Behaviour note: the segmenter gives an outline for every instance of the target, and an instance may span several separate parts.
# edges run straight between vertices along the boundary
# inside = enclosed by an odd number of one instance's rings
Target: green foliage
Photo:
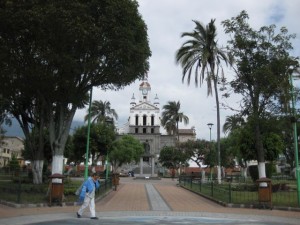
[[[64,148],[67,140],[72,120],[77,109],[82,108],[87,102],[88,92],[94,87],[117,90],[144,76],[149,68],[148,58],[151,54],[148,41],[146,25],[138,12],[138,5],[136,1],[122,0],[103,0],[99,1],[89,0],[84,1],[78,0],[50,1],[39,0],[35,1],[15,1],[3,0],[0,7],[0,28],[1,32],[0,47],[0,94],[9,104],[5,109],[17,119],[27,139],[33,126],[39,135],[38,140],[43,140],[44,133],[42,131],[46,128],[49,132],[49,140],[53,155],[63,155]],[[40,141],[36,153],[42,153],[43,147]],[[32,143],[33,147],[37,143]]]
[[[129,163],[133,161],[137,162],[141,156],[144,152],[144,147],[142,143],[140,143],[140,141],[134,137],[130,135],[125,135],[113,143],[112,148],[109,152],[109,160],[112,164],[115,171],[119,167],[125,163]]]
[[[234,137],[233,133],[229,133],[231,134],[226,138],[222,138],[221,141],[221,150],[222,148],[221,155],[221,165],[225,167],[226,168],[235,166],[234,165],[234,159],[236,158],[240,159],[239,154],[238,148],[237,148],[235,140],[235,135]]]
[[[176,62],[182,66],[182,81],[187,80],[188,85],[190,84],[191,78],[194,74],[195,85],[200,87],[205,80],[207,84],[207,96],[212,95],[214,89],[215,95],[215,103],[217,110],[217,153],[218,165],[221,161],[220,156],[221,151],[220,146],[220,107],[218,89],[218,84],[226,82],[222,65],[227,64],[232,62],[228,58],[226,53],[223,48],[219,47],[217,41],[217,30],[215,24],[215,19],[212,19],[206,26],[200,22],[194,20],[195,26],[194,30],[191,32],[186,32],[182,33],[181,37],[188,38],[176,52]],[[218,177],[220,182],[221,175],[219,169]],[[220,77],[219,71],[222,73]]]
[[[229,83],[235,92],[243,96],[241,108],[242,108],[241,115],[245,116],[248,122],[248,130],[242,130],[243,134],[241,137],[243,139],[241,149],[246,159],[256,158],[259,162],[264,162],[266,157],[275,158],[279,150],[270,142],[275,141],[282,146],[278,137],[268,130],[264,124],[270,117],[276,113],[281,113],[277,106],[278,101],[289,99],[289,82],[288,69],[290,65],[298,66],[297,60],[291,56],[289,51],[292,50],[291,40],[295,38],[294,34],[290,35],[285,27],[281,28],[279,33],[276,33],[276,25],[264,26],[257,30],[255,30],[249,26],[248,21],[249,17],[246,11],[243,11],[237,16],[222,22],[226,33],[230,34],[231,38],[228,42],[228,49],[230,56],[235,62],[235,79]],[[265,151],[274,153],[266,155]]]
[[[210,157],[210,151],[214,151],[215,153],[213,146],[210,142],[203,139],[202,140],[198,139],[196,141],[190,140],[186,141],[188,142],[181,143],[179,144],[179,148],[183,151],[184,151],[187,156],[191,160],[195,162],[200,168],[201,166],[201,164],[210,164],[210,159],[216,159],[212,157]]]
[[[179,165],[185,165],[188,159],[189,159],[189,155],[180,149],[176,147],[170,146],[164,146],[161,150],[160,152],[159,161],[162,165],[163,166],[169,169],[177,169],[181,166]]]
[[[106,123],[110,120],[113,124],[114,118],[118,120],[118,116],[115,110],[111,108],[110,103],[109,101],[104,101],[104,102],[100,100],[101,101],[93,101],[91,107],[91,117],[92,123],[96,123],[94,122],[101,123]],[[89,114],[87,114],[84,119],[86,122],[88,119]]]
[[[162,118],[161,122],[164,127],[168,133],[169,134],[174,134],[172,135],[178,134],[178,126],[179,122],[184,122],[185,125],[187,125],[189,121],[189,118],[182,112],[180,112],[180,102],[170,101],[165,105],[163,106],[162,117]]]
[[[90,142],[89,155],[92,159],[93,164],[98,159],[100,155],[105,155],[110,149],[116,137],[113,125],[109,125],[101,123],[91,124],[90,131]],[[87,133],[87,126],[83,126],[76,129],[73,135],[72,140],[70,144],[69,155],[69,162],[75,161],[77,164],[84,161],[86,156],[85,153],[86,153]]]
[[[10,161],[9,160],[9,165],[8,165],[10,169],[10,171],[16,173],[20,171],[20,166],[18,161],[15,155],[13,154],[12,153],[12,157]]]

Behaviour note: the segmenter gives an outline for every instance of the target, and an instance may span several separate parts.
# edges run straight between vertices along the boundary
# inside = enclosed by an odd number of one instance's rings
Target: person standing
[[[100,186],[100,182],[96,173],[94,173],[83,183],[82,188],[79,197],[79,201],[84,203],[82,205],[76,214],[77,214],[77,218],[81,218],[84,211],[87,206],[89,206],[91,217],[89,218],[94,219],[98,219],[98,217],[96,217],[95,210],[95,192]]]

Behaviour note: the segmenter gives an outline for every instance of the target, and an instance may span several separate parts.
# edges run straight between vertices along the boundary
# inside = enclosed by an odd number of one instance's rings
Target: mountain
[[[11,126],[3,125],[4,130],[6,131],[5,136],[15,136],[23,138],[25,137],[19,124],[16,119],[12,119],[12,124]],[[84,126],[84,122],[82,121],[78,121],[74,120],[72,123],[70,131],[70,134],[72,134],[75,128],[76,129],[78,127]]]

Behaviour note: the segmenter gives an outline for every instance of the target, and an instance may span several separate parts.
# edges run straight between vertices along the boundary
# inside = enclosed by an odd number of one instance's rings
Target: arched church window
[[[154,126],[154,115],[152,115],[151,118],[151,126]]]
[[[135,118],[135,125],[138,126],[138,115],[136,115]]]

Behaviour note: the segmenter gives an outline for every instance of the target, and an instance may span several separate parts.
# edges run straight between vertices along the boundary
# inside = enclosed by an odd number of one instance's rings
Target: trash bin
[[[58,204],[62,206],[63,195],[64,191],[64,186],[63,182],[64,176],[61,174],[56,173],[49,176],[50,180],[50,189],[49,200],[49,204],[51,207],[53,202],[57,202]]]
[[[120,177],[119,179],[119,174],[115,173],[112,175],[112,181],[113,185],[119,185],[119,181]]]
[[[272,208],[272,186],[271,179],[265,178],[261,178],[256,181],[256,182],[258,186],[258,197],[259,205],[262,207],[266,208],[266,206],[269,206],[271,210]]]

